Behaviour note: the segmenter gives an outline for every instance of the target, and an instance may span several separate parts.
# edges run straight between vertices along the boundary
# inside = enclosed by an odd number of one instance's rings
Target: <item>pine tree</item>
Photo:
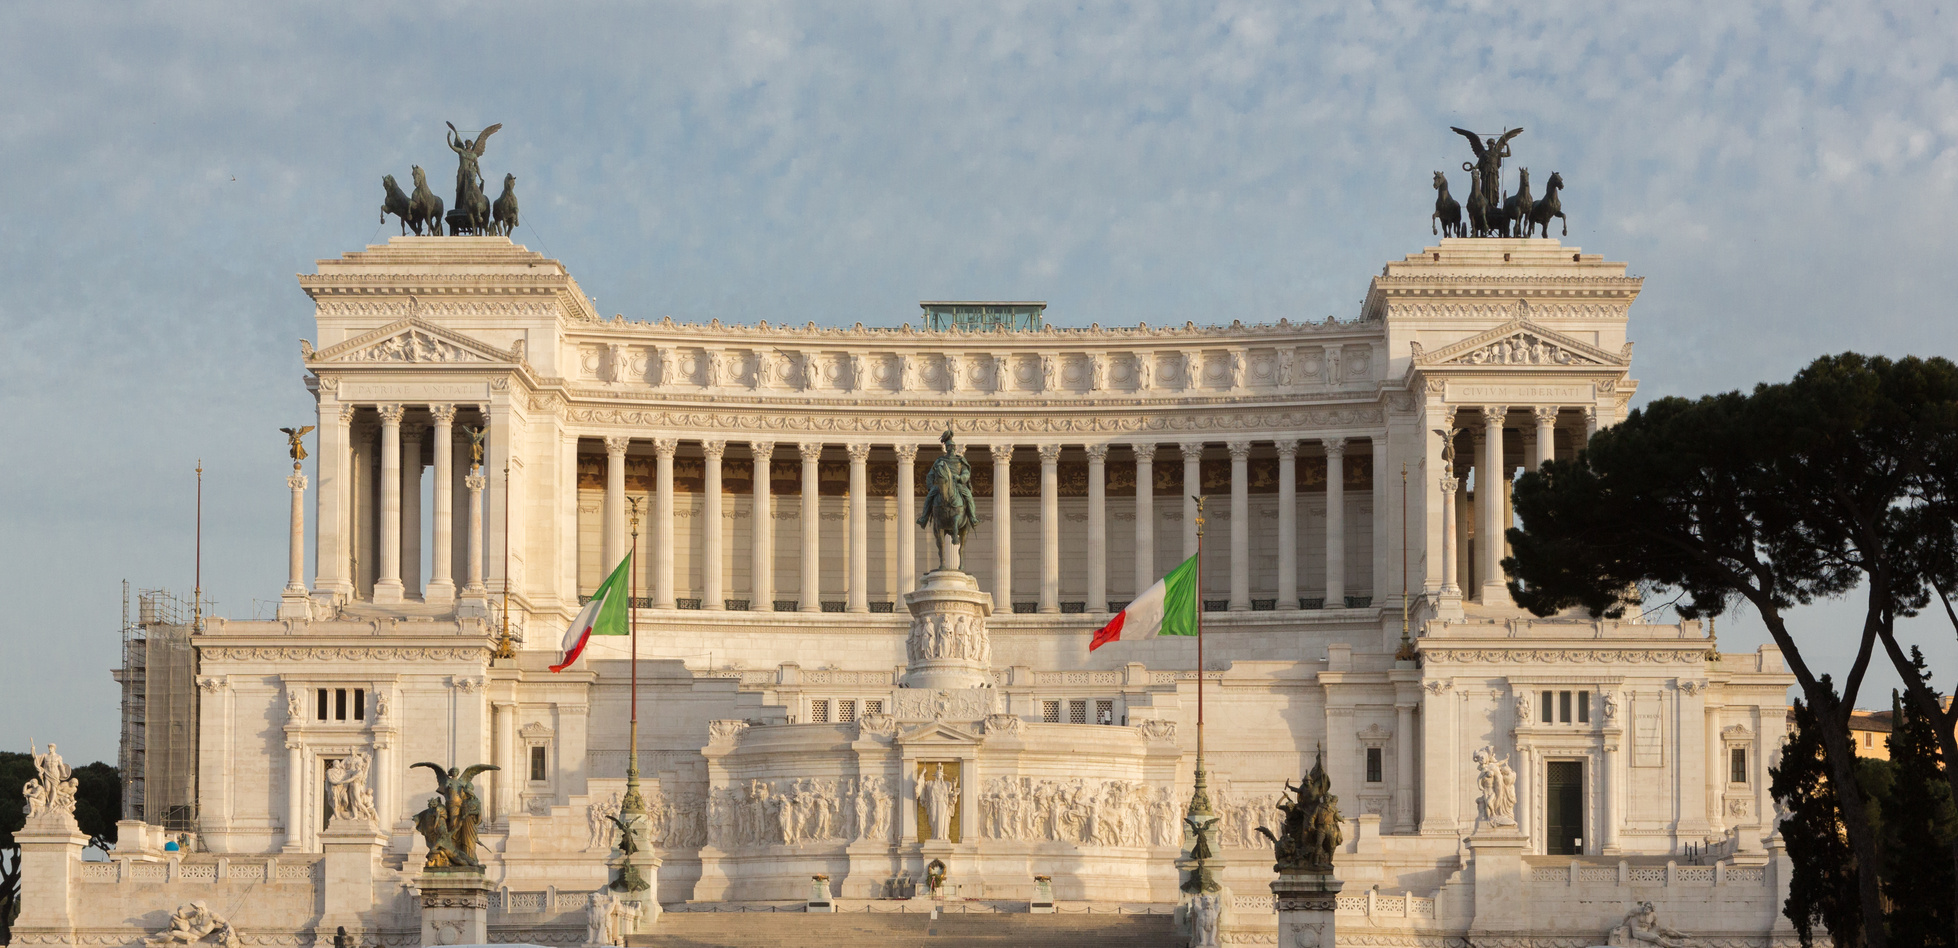
[[[1793,869],[1784,914],[1793,922],[1804,948],[1814,946],[1813,927],[1819,922],[1838,946],[1859,946],[1863,944],[1856,861],[1848,843],[1840,816],[1838,797],[1830,780],[1817,715],[1799,699],[1794,704],[1796,727],[1785,747],[1779,765],[1770,768],[1771,792],[1789,812],[1779,826]],[[1826,674],[1820,682],[1833,693],[1833,686]]]
[[[1958,818],[1944,773],[1934,722],[1893,693],[1893,727],[1888,742],[1895,779],[1885,799],[1883,890],[1890,903],[1888,925],[1893,944],[1945,948],[1958,948],[1954,933],[1953,898],[1958,885],[1953,869],[1953,839],[1958,836]],[[1913,646],[1912,657],[1917,673],[1928,682],[1929,675],[1920,651]]]

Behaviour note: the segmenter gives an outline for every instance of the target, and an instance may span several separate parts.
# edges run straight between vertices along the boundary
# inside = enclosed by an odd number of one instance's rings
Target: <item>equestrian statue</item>
[[[923,511],[917,519],[917,526],[930,528],[939,552],[939,569],[956,570],[960,565],[948,561],[949,546],[957,546],[962,550],[965,538],[979,523],[978,508],[972,490],[972,470],[969,462],[955,450],[953,432],[948,428],[940,438],[944,453],[933,462],[926,475],[926,491]],[[900,489],[910,489],[910,485],[900,485]]]

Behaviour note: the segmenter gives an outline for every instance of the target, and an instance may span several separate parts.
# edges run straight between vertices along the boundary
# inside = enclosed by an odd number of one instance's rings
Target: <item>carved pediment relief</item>
[[[897,738],[898,743],[911,744],[975,744],[980,741],[977,734],[943,722],[932,722],[900,733]]]
[[[314,352],[308,362],[433,364],[452,363],[504,363],[520,361],[520,356],[414,317],[409,317],[341,343]]]
[[[1628,342],[1616,354],[1564,334],[1538,325],[1525,318],[1518,318],[1506,324],[1430,352],[1418,343],[1411,343],[1413,360],[1420,365],[1516,365],[1621,367],[1630,363],[1632,345]]]
[[[528,741],[545,741],[551,739],[554,735],[553,729],[541,723],[533,722],[526,725],[519,730],[520,736]]]

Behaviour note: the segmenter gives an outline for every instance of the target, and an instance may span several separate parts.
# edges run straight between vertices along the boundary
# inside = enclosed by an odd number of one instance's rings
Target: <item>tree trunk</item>
[[[1818,715],[1825,749],[1849,845],[1857,864],[1858,893],[1863,927],[1861,944],[1869,948],[1887,948],[1880,888],[1880,860],[1873,831],[1869,823],[1865,797],[1856,776],[1854,747],[1847,728],[1846,704],[1819,689],[1809,693],[1811,706],[1820,696],[1827,715]]]

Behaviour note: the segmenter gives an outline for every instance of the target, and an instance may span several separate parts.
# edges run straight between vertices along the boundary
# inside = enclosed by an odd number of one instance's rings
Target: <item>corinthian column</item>
[[[404,590],[404,598],[421,598],[422,591],[421,562],[422,533],[421,498],[422,466],[420,461],[422,437],[417,427],[403,432],[401,479],[401,574]]]
[[[897,596],[901,599],[903,594],[914,590],[916,571],[916,540],[919,529],[916,524],[915,467],[918,446],[914,444],[898,444],[893,447],[897,460],[896,485],[897,522],[896,526]]]
[[[311,603],[304,582],[304,494],[308,481],[295,460],[293,472],[286,478],[291,494],[289,542],[289,578],[281,598],[278,615],[281,619],[302,619],[311,617]]]
[[[724,586],[724,526],[722,506],[722,459],[726,445],[726,441],[714,440],[701,443],[705,462],[702,518],[704,522],[702,584],[702,608],[712,610],[725,609]]]
[[[1248,611],[1250,607],[1250,548],[1249,544],[1250,518],[1248,507],[1248,457],[1251,444],[1247,441],[1234,441],[1227,444],[1231,465],[1231,486],[1230,577],[1228,609],[1232,611]]]
[[[847,610],[854,613],[868,613],[867,582],[867,460],[871,445],[855,442],[846,447],[849,463],[849,532]]]
[[[1136,469],[1135,474],[1136,491],[1135,500],[1135,582],[1133,594],[1138,596],[1155,582],[1153,503],[1153,459],[1157,446],[1153,443],[1139,443],[1133,445]]]
[[[1345,507],[1343,485],[1345,440],[1341,438],[1324,439],[1327,469],[1326,482],[1326,577],[1325,608],[1345,608]]]
[[[1107,609],[1107,517],[1105,462],[1109,447],[1105,444],[1091,444],[1086,446],[1088,465],[1088,584],[1087,599],[1089,612],[1098,613]]]
[[[381,490],[381,507],[379,519],[379,570],[373,593],[374,602],[382,604],[401,603],[405,597],[400,565],[401,543],[401,433],[400,426],[404,411],[400,404],[382,404],[377,409],[382,421],[381,470],[379,478]]]
[[[1195,522],[1197,514],[1197,504],[1194,498],[1202,493],[1200,462],[1204,446],[1201,442],[1180,444],[1183,462],[1184,554],[1185,559],[1197,553],[1197,527]]]
[[[653,573],[654,608],[671,609],[675,607],[674,562],[674,524],[675,500],[673,478],[673,461],[677,448],[678,438],[659,438],[654,440],[656,459],[656,486],[655,513],[652,532],[654,536],[655,558]]]
[[[1482,457],[1479,461],[1476,476],[1476,506],[1481,518],[1478,556],[1480,599],[1485,605],[1506,604],[1509,600],[1502,579],[1501,561],[1506,526],[1502,519],[1505,506],[1505,484],[1508,478],[1504,462],[1503,427],[1508,410],[1506,406],[1486,406],[1482,408],[1485,431]]]
[[[1442,533],[1441,550],[1442,580],[1441,595],[1444,599],[1459,598],[1461,593],[1458,583],[1458,568],[1456,564],[1456,492],[1459,486],[1458,478],[1444,475],[1439,483],[1442,494]]]
[[[819,566],[820,549],[819,462],[824,445],[818,442],[805,442],[798,445],[802,467],[802,495],[800,515],[801,539],[799,612],[821,612]]]
[[[750,449],[753,460],[751,566],[751,609],[755,611],[772,611],[774,598],[773,555],[773,523],[770,476],[770,467],[774,446],[773,442],[750,442]]]
[[[469,492],[468,506],[467,575],[464,593],[465,598],[485,599],[487,594],[484,578],[484,541],[482,495],[487,485],[487,478],[479,473],[473,473],[465,478],[465,485]]]
[[[1006,615],[1013,612],[1012,573],[1012,561],[1011,459],[1014,446],[1010,444],[992,444],[989,449],[993,462],[993,485],[994,557],[993,594],[997,609]]]
[[[1057,462],[1062,446],[1055,444],[1045,444],[1037,448],[1040,461],[1042,552],[1038,610],[1042,613],[1059,613],[1059,531]]]
[[[1560,409],[1555,406],[1540,406],[1531,409],[1535,424],[1535,456],[1532,469],[1540,468],[1544,464],[1553,459],[1555,455],[1554,434],[1556,420]]]
[[[609,575],[626,553],[626,456],[631,438],[624,436],[610,436],[604,438],[607,460],[606,490],[603,508],[603,538],[601,574]]]
[[[1297,554],[1296,457],[1299,443],[1293,438],[1283,438],[1274,443],[1278,458],[1278,573],[1277,608],[1281,610],[1294,610],[1298,609],[1297,581],[1298,577]]]
[[[425,595],[426,602],[447,604],[454,601],[456,593],[452,560],[454,541],[453,531],[454,457],[453,420],[456,412],[453,405],[431,405],[430,411],[433,422],[432,435],[433,475],[433,527],[431,557],[431,575],[428,579]]]

